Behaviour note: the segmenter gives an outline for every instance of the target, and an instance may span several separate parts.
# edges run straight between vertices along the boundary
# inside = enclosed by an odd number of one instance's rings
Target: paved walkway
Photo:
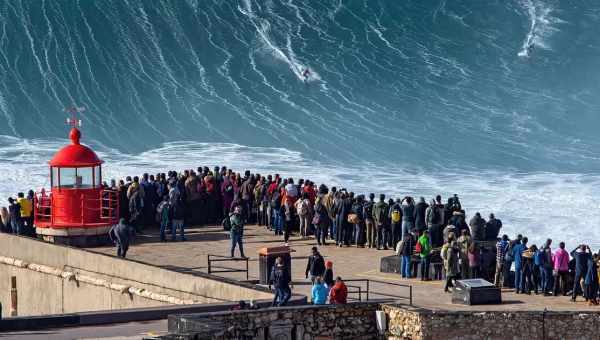
[[[322,254],[334,263],[334,275],[347,279],[372,279],[395,283],[413,285],[413,301],[416,306],[437,310],[469,310],[474,311],[497,310],[560,310],[564,311],[579,310],[591,310],[600,311],[600,307],[590,307],[580,298],[581,302],[571,303],[568,297],[547,297],[532,295],[517,295],[507,290],[503,291],[503,305],[467,306],[451,304],[451,295],[443,292],[442,281],[422,282],[414,279],[408,280],[402,279],[398,274],[379,273],[380,257],[392,255],[392,251],[380,251],[372,249],[349,247],[340,248],[330,245],[319,248]],[[230,242],[227,233],[220,227],[202,227],[188,229],[185,242],[159,242],[158,230],[150,230],[141,235],[129,251],[128,258],[154,265],[181,271],[194,271],[207,272],[207,254],[229,255]],[[249,266],[250,280],[258,280],[258,252],[260,248],[283,245],[282,236],[276,236],[263,227],[246,226],[244,240],[245,254],[250,257]],[[304,276],[307,260],[311,247],[316,245],[314,239],[303,240],[298,237],[292,237],[289,245],[295,251],[292,255],[292,280],[305,283],[294,286],[294,292],[309,295],[310,286]],[[407,296],[408,288],[375,284],[370,289],[398,296]],[[98,252],[113,254],[115,250],[111,246],[89,249]],[[245,273],[226,273],[221,275],[245,281]],[[241,268],[246,265],[242,262],[228,265]]]

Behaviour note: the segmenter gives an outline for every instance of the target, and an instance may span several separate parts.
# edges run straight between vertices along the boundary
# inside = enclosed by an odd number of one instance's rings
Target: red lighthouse
[[[44,189],[36,194],[34,205],[35,209],[34,224],[36,228],[36,233],[45,240],[50,242],[82,246],[101,244],[106,241],[108,232],[112,225],[118,223],[118,199],[117,192],[102,187],[102,160],[88,147],[80,144],[81,134],[79,128],[81,121],[75,118],[71,118],[66,121],[72,126],[69,136],[71,140],[71,144],[64,147],[56,153],[50,162],[50,175],[51,191],[49,195]],[[72,108],[68,110],[74,115],[81,109]]]

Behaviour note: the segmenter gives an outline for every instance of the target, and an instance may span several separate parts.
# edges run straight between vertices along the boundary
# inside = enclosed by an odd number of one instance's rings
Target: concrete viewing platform
[[[435,281],[423,282],[417,279],[402,279],[399,274],[380,273],[380,258],[394,254],[391,250],[385,251],[365,248],[347,247],[340,248],[329,242],[330,245],[319,247],[321,254],[334,263],[334,276],[341,276],[344,280],[353,279],[367,279],[399,284],[408,284],[413,286],[413,306],[436,311],[544,311],[600,311],[600,307],[588,306],[580,296],[578,303],[571,303],[569,297],[545,297],[541,295],[516,295],[509,289],[502,289],[502,305],[485,305],[471,306],[451,304],[451,294],[443,292],[443,281]],[[228,234],[219,226],[189,228],[186,232],[187,241],[160,242],[158,230],[145,230],[143,235],[139,235],[127,254],[128,258],[145,263],[181,272],[208,272],[207,254],[229,256],[230,242]],[[249,280],[259,280],[258,250],[264,247],[283,246],[283,236],[275,236],[263,226],[246,226],[244,236],[244,254],[249,257]],[[292,280],[301,284],[296,284],[293,288],[294,293],[310,296],[310,285],[304,274],[307,260],[311,247],[317,244],[313,238],[304,240],[297,236],[292,236],[288,245],[293,249],[292,258]],[[408,288],[383,284],[372,285],[371,290],[399,296],[408,296]],[[222,273],[217,275],[240,280],[246,280],[246,273]],[[88,250],[114,255],[115,247],[96,247]],[[245,262],[230,263],[226,262],[219,265],[236,268],[245,268]]]

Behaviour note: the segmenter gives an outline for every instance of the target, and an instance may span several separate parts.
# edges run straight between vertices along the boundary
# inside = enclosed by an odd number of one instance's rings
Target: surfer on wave
[[[304,82],[307,82],[309,79],[310,75],[310,71],[307,67],[302,73],[302,75],[304,78]]]

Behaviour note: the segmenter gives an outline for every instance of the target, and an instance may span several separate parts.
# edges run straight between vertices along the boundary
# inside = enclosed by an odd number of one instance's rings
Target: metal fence
[[[413,294],[412,286],[407,284],[395,283],[377,280],[365,279],[348,279],[344,281],[348,289],[348,300],[363,301],[392,300],[397,300],[408,301],[409,306],[413,304]],[[390,288],[394,287],[401,287],[405,293],[401,295],[390,293]]]
[[[246,281],[250,280],[249,279],[249,258],[235,258],[219,255],[209,254],[207,255],[208,269],[208,274],[223,273],[246,273]],[[234,263],[241,262],[245,262],[245,268],[236,268],[220,265],[218,264],[224,262]]]

